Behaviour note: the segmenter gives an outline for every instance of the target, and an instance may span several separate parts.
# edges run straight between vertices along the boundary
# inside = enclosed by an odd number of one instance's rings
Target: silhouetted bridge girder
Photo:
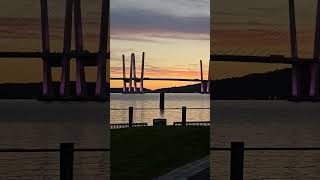
[[[51,67],[61,67],[62,59],[65,57],[70,59],[73,58],[78,59],[85,66],[96,66],[97,62],[96,61],[99,55],[105,56],[103,58],[109,59],[110,57],[110,53],[103,54],[87,52],[88,51],[78,52],[73,51],[69,53],[57,52],[46,53],[40,52],[0,52],[0,58],[4,59],[8,59],[15,60],[13,59],[19,60],[23,59],[25,62],[25,59],[42,59],[47,60],[47,61]]]
[[[199,79],[187,79],[171,78],[145,78],[142,80],[158,81],[178,81],[193,82],[201,82],[201,80]],[[123,80],[127,82],[128,82],[131,80],[128,78],[125,79],[121,78],[109,78],[112,80]],[[139,82],[141,81],[141,78],[137,78],[136,81]],[[205,82],[206,82],[206,80],[202,80]]]
[[[297,58],[285,57],[281,55],[261,56],[251,56],[231,55],[211,55],[210,60],[213,61],[232,62],[238,62],[257,63],[262,63],[281,64],[301,64],[299,65],[306,64],[319,64],[320,62],[319,60],[315,59],[301,58]]]

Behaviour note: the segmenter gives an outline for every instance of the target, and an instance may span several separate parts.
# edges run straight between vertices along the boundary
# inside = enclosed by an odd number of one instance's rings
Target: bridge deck
[[[201,80],[199,79],[186,79],[170,78],[144,78],[144,82],[145,80],[160,81],[182,81],[197,82],[201,82]],[[123,80],[123,78],[109,78],[112,80]],[[138,82],[142,80],[139,78],[136,79]],[[124,80],[128,81],[131,79],[127,78]],[[205,79],[204,81],[206,81]]]
[[[251,56],[231,55],[211,55],[210,58],[211,61],[215,61],[234,62],[239,62],[258,63],[263,63],[282,64],[310,64],[314,63],[319,64],[320,62],[320,61],[316,59],[300,58],[293,58],[285,57],[281,55],[261,56]]]
[[[72,51],[69,53],[55,52],[51,53],[35,52],[0,52],[0,58],[44,58],[42,57],[51,58],[61,58],[65,56],[67,56],[71,58],[96,58],[98,55],[98,53],[84,52],[78,52]],[[109,58],[109,53],[107,55]]]

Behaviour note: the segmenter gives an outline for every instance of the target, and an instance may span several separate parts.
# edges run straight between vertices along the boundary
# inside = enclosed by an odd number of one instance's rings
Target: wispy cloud
[[[208,6],[208,0],[199,0],[195,1],[185,0],[179,0],[175,2],[155,1],[150,1],[154,3],[152,4],[148,1],[141,1],[145,3],[142,7],[137,6],[141,3],[130,3],[131,6],[126,6],[122,2],[126,2],[131,0],[123,0],[118,2],[112,10],[111,17],[111,38],[121,40],[154,41],[155,38],[186,39],[209,40],[210,24],[210,18],[209,11],[209,7],[204,6],[205,4]],[[188,11],[180,12],[184,7],[189,9]],[[199,8],[205,12],[207,13],[198,13]],[[172,8],[178,9],[176,11],[170,12]],[[165,10],[162,6],[167,3]],[[120,4],[125,6],[121,8]],[[203,9],[208,8],[208,11]]]
[[[146,37],[179,38],[195,39],[193,38],[197,37],[202,36],[207,36],[209,39],[210,26],[209,28],[210,17],[176,17],[149,11],[138,11],[129,9],[131,10],[120,12],[113,12],[111,19],[111,31],[112,37],[126,37],[129,39],[135,36],[135,41],[140,34]]]

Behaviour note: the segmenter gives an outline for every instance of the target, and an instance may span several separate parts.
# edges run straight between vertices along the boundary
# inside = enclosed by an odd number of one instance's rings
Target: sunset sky
[[[166,78],[200,78],[200,61],[202,58],[204,64],[205,74],[207,74],[209,56],[210,40],[210,11],[209,0],[140,0],[115,0],[111,4],[111,77],[122,77],[122,54],[126,55],[127,78],[129,75],[130,59],[130,54],[134,53],[137,55],[136,60],[138,77],[140,77],[141,63],[141,58],[142,52],[146,52],[145,67],[145,77]],[[153,82],[147,81],[145,83],[146,88],[155,89],[161,87],[179,86],[189,83],[157,81]],[[122,81],[112,81],[111,87],[122,87]]]
[[[214,0],[211,4],[211,54],[253,55],[257,55],[268,56],[272,54],[290,56],[289,20],[288,0]],[[317,0],[300,1],[296,0],[295,2],[296,9],[297,31],[299,54],[300,57],[312,57],[315,25],[316,10]],[[246,63],[228,63],[218,62],[211,65],[214,70],[213,75],[215,79],[219,79],[228,77],[241,76],[252,73],[270,71],[291,66],[268,64]]]
[[[288,0],[217,0],[211,1],[205,0],[111,0],[111,22],[110,26],[111,34],[111,77],[121,77],[121,57],[124,53],[126,57],[127,74],[129,69],[129,58],[131,53],[135,53],[137,57],[137,64],[138,76],[140,76],[141,53],[146,52],[145,73],[147,77],[199,78],[199,59],[204,60],[205,78],[207,73],[209,54],[234,54],[259,55],[282,54],[288,56],[290,48],[289,43]],[[0,51],[41,51],[40,12],[39,0],[1,0],[0,5]],[[316,7],[316,0],[296,1],[299,57],[312,57]],[[0,82],[39,82],[42,78],[42,64],[40,59],[29,61],[16,61],[0,60]],[[101,0],[82,0],[85,48],[95,52],[98,46]],[[244,75],[256,72],[264,72],[289,66],[237,63],[214,63],[214,78],[218,79]],[[51,45],[53,51],[62,51],[62,47],[65,4],[64,0],[49,0],[49,9],[50,31],[52,40]],[[154,88],[183,85],[175,82],[145,82],[147,88]],[[89,75],[88,80],[93,81],[96,75],[94,68],[86,69]],[[121,87],[122,82],[112,81],[112,87]],[[59,70],[54,70],[54,79],[59,79]],[[74,80],[74,62],[73,60],[71,79]],[[210,7],[211,3],[211,19],[210,16]]]

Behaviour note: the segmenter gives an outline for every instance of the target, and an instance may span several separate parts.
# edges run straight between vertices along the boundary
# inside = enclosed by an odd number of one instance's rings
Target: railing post
[[[243,173],[244,155],[244,142],[232,142],[231,145],[231,157],[230,174],[230,180],[243,180]]]
[[[129,107],[129,127],[133,127],[133,107]]]
[[[182,126],[186,126],[186,112],[187,108],[186,107],[182,107]]]
[[[74,148],[74,144],[72,143],[64,143],[60,144],[60,180],[73,180],[73,166]]]
[[[160,110],[163,111],[164,111],[165,107],[164,102],[165,104],[164,100],[165,102],[165,94],[166,93],[162,92],[160,94]]]

